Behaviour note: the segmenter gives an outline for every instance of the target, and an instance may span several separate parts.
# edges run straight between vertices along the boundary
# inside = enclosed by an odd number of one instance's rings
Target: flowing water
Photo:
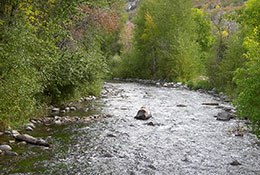
[[[14,146],[14,150],[21,154],[16,157],[0,156],[0,174],[67,174],[120,175],[214,175],[260,175],[260,155],[259,140],[249,132],[245,132],[243,137],[234,136],[230,131],[239,125],[243,125],[243,121],[233,120],[226,122],[216,120],[214,116],[223,110],[212,106],[203,106],[202,103],[209,102],[217,102],[224,106],[229,106],[228,104],[216,101],[213,96],[180,88],[165,88],[133,83],[106,83],[104,91],[106,95],[98,99],[92,105],[86,104],[86,108],[94,105],[93,113],[105,113],[112,114],[111,118],[104,119],[86,124],[74,124],[59,126],[51,125],[47,127],[38,127],[32,135],[46,138],[55,145],[54,148],[48,149],[36,146]],[[134,120],[134,117],[141,106],[147,107],[152,113],[152,118],[147,121]],[[238,166],[230,165],[235,160],[242,164]],[[178,104],[183,104],[188,107],[177,107]],[[80,115],[85,115],[83,111]]]

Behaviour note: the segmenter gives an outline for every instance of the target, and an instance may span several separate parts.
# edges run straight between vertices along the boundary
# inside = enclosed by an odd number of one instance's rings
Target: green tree
[[[244,48],[248,51],[244,54],[246,60],[243,67],[237,69],[234,80],[237,84],[239,93],[237,98],[235,102],[239,113],[243,117],[248,117],[252,122],[253,131],[255,131],[259,136],[260,132],[260,19],[260,2],[257,0],[249,0],[246,4],[245,10],[242,10],[239,20],[240,24],[247,28],[248,32],[243,44]]]
[[[210,24],[208,20],[205,23],[204,28],[208,37],[202,41],[202,31],[200,36],[196,32],[200,30],[196,28],[201,26],[195,23],[199,21],[201,22],[207,17],[202,14],[192,17],[200,11],[191,10],[191,1],[175,1],[173,4],[170,0],[165,1],[159,0],[149,0],[143,2],[139,8],[136,16],[134,20],[135,27],[134,32],[134,41],[132,50],[122,58],[122,64],[125,69],[121,69],[121,74],[126,75],[123,70],[127,70],[129,75],[142,78],[149,78],[162,79],[170,81],[177,80],[181,80],[186,81],[193,78],[198,74],[202,60],[202,55],[200,55],[200,50],[203,49],[206,51],[206,47],[209,47],[210,43]]]

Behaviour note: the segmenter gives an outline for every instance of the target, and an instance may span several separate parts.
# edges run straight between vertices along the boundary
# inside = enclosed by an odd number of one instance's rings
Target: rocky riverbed
[[[0,157],[0,174],[119,174],[203,174],[207,175],[212,174],[244,174],[249,175],[260,174],[260,161],[259,140],[246,127],[249,122],[245,120],[237,120],[235,113],[235,109],[221,96],[213,92],[191,91],[185,86],[178,83],[163,83],[146,80],[139,80],[139,83],[128,82],[106,83],[100,98],[90,101],[82,99],[79,106],[75,106],[76,110],[59,109],[59,113],[47,118],[30,121],[37,126],[32,131],[26,130],[21,134],[29,134],[36,138],[42,139],[54,146],[47,146],[23,143],[16,140],[9,144],[10,136],[3,134],[1,138],[2,142],[8,145],[13,149],[4,152],[13,151],[19,155],[6,154]],[[147,120],[138,120],[134,119],[139,109],[144,106],[150,111],[152,117]]]

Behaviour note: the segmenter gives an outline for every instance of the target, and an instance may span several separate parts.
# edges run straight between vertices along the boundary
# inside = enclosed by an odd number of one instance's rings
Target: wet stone
[[[54,120],[54,124],[59,125],[61,125],[63,123],[59,120]]]
[[[64,113],[62,114],[66,113],[66,110],[61,110],[60,113]]]
[[[112,158],[113,156],[113,155],[109,153],[105,153],[103,156],[103,157],[108,158]]]
[[[30,119],[30,122],[34,124],[37,124],[38,123],[37,120],[33,119]]]
[[[113,137],[116,138],[116,136],[112,134],[108,134],[105,136],[109,137]]]
[[[150,126],[154,126],[156,125],[152,122],[148,122],[147,124],[146,122],[146,125]]]
[[[241,163],[236,160],[234,160],[234,161],[230,163],[230,165],[235,166],[243,165]]]
[[[76,109],[76,107],[70,107],[71,112],[72,111],[75,111]]]
[[[147,119],[151,118],[152,114],[151,116],[151,112],[144,107],[140,107],[142,108],[140,109],[135,117],[135,119],[142,120],[149,120]]]
[[[13,149],[8,145],[0,145],[0,150],[3,151],[9,151]]]
[[[233,109],[230,107],[224,107],[223,110],[227,112],[229,112]]]
[[[34,131],[32,130],[34,129],[29,126],[28,125],[25,129],[27,130],[25,131]]]
[[[16,130],[12,130],[11,132],[11,136],[15,138],[18,134],[19,135],[21,134]]]
[[[230,114],[226,112],[220,112],[222,113],[218,113],[216,117],[217,117],[217,120],[222,121],[229,121],[231,118]]]
[[[13,134],[10,132],[12,131],[4,131],[4,134],[9,135]]]
[[[53,108],[52,111],[54,113],[59,113],[60,109],[61,108]]]
[[[6,151],[4,154],[4,155],[9,156],[18,156],[18,153],[11,151]]]
[[[156,167],[153,165],[148,165],[148,167],[154,170],[156,170]]]
[[[27,143],[36,144],[37,140],[36,138],[27,134],[22,134],[24,135],[20,135],[16,136],[16,139],[19,141],[26,141]]]

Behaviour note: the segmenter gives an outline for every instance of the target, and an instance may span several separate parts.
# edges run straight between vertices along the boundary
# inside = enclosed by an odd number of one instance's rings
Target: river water
[[[31,135],[43,137],[55,145],[51,150],[40,147],[27,145],[13,147],[20,155],[15,158],[1,156],[0,161],[0,174],[69,174],[118,175],[240,175],[260,175],[260,155],[259,140],[249,132],[245,132],[243,137],[238,137],[229,132],[238,126],[243,126],[244,121],[232,120],[225,122],[216,120],[214,116],[223,110],[214,106],[203,106],[202,103],[209,102],[216,102],[225,107],[231,107],[227,104],[217,101],[213,96],[180,88],[166,88],[134,83],[116,82],[118,83],[105,83],[103,95],[91,104],[86,104],[86,108],[92,106],[92,113],[105,113],[113,115],[112,117],[85,124],[74,124],[58,126],[39,127]],[[152,118],[147,121],[134,120],[134,117],[141,106],[147,107],[152,112]],[[242,165],[232,167],[230,163],[236,160]],[[177,107],[178,104],[183,104],[188,107]],[[85,115],[82,111],[76,115]],[[152,121],[152,126],[147,124]]]

